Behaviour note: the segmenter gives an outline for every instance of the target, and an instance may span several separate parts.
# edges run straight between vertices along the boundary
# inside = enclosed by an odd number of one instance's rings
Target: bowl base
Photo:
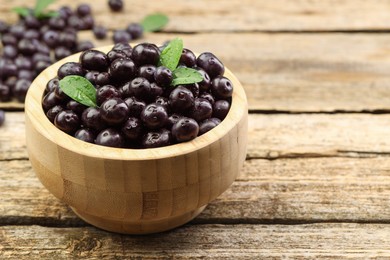
[[[76,215],[86,222],[94,226],[104,230],[118,233],[127,234],[132,234],[136,235],[141,234],[148,234],[161,232],[169,230],[180,226],[190,221],[200,214],[206,207],[206,205],[199,208],[181,215],[171,217],[162,219],[154,220],[130,221],[118,220],[95,216],[79,210],[75,208],[70,207]]]

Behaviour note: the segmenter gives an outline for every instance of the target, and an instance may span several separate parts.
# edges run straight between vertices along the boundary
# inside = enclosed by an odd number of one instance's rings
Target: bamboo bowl
[[[246,157],[247,131],[247,102],[244,90],[235,76],[227,68],[225,74],[234,84],[231,108],[226,118],[217,127],[205,134],[191,141],[160,148],[144,149],[123,149],[100,146],[81,141],[57,129],[46,117],[41,105],[42,98],[46,83],[55,76],[59,67],[66,62],[78,60],[80,54],[75,54],[54,64],[41,73],[33,82],[27,94],[25,105],[27,149],[32,166],[37,176],[45,187],[55,196],[70,206],[81,219],[99,228],[110,231],[129,234],[144,234],[165,231],[187,223],[198,215],[208,203],[225,191],[235,179]],[[106,53],[110,50],[112,46],[97,48]]]

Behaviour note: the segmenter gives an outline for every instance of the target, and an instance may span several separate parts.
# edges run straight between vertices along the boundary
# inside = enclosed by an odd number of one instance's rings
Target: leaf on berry
[[[191,84],[200,82],[203,80],[203,76],[196,70],[191,68],[183,67],[179,67],[173,71],[173,80],[171,84],[173,86],[175,86],[183,84]]]
[[[167,46],[165,47],[161,53],[159,61],[159,66],[164,66],[173,71],[175,70],[179,62],[182,53],[183,47],[183,43],[182,39],[178,38],[174,38],[176,39],[171,40]]]
[[[59,81],[59,85],[63,92],[71,98],[76,101],[80,103],[89,107],[97,107],[96,98],[96,90],[90,81],[83,77],[74,75],[70,75],[65,77]]]
[[[143,28],[144,32],[151,32],[158,31],[164,27],[168,22],[169,20],[167,16],[163,14],[157,14],[159,13],[155,14],[154,14],[146,16],[141,22],[140,24]]]
[[[30,14],[30,10],[28,8],[20,7],[16,7],[12,9],[12,11],[22,16],[23,17],[25,17],[29,15]]]

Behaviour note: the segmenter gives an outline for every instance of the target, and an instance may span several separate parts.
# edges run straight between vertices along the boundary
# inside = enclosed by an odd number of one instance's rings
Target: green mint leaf
[[[60,14],[56,11],[49,11],[42,13],[37,16],[38,19],[42,19],[54,17],[60,16],[58,15]]]
[[[173,71],[175,70],[179,62],[182,53],[183,47],[183,42],[180,38],[176,38],[169,42],[169,43],[163,50],[161,53],[159,63],[160,66],[164,66]]]
[[[83,77],[74,75],[70,75],[65,77],[59,81],[59,85],[63,92],[74,100],[80,103],[89,107],[97,107],[96,98],[96,90],[90,81]]]
[[[42,14],[44,9],[48,7],[51,3],[55,2],[55,0],[37,0],[34,10],[34,15],[37,17]]]
[[[183,84],[191,84],[200,82],[203,80],[203,76],[196,70],[191,68],[183,67],[179,67],[173,71],[173,80],[171,84],[173,86],[175,86]]]
[[[157,31],[161,29],[167,24],[169,20],[167,16],[163,14],[153,14],[147,16],[142,20],[140,24],[145,32],[152,32]]]
[[[24,17],[28,16],[30,14],[30,10],[28,8],[20,7],[16,7],[12,9],[12,11]]]

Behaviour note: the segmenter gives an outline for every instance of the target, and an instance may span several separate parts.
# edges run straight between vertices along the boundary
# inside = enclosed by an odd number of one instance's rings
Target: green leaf
[[[48,7],[51,3],[55,2],[55,0],[37,0],[36,5],[34,9],[34,15],[37,17],[42,14],[44,9]]]
[[[167,16],[163,14],[153,14],[145,17],[140,23],[143,28],[144,31],[147,32],[152,32],[157,31],[161,29],[167,24],[169,20]]]
[[[184,84],[191,84],[200,82],[203,80],[203,76],[196,70],[191,68],[183,67],[179,67],[173,71],[173,80],[171,84],[173,86]]]
[[[29,8],[20,7],[16,7],[12,9],[12,11],[24,17],[29,15],[30,13],[30,12]]]
[[[176,68],[179,62],[182,53],[183,47],[183,42],[180,38],[176,38],[169,42],[169,43],[163,50],[160,55],[159,65],[161,66],[161,65],[166,67],[172,71],[174,71]]]
[[[74,75],[70,75],[65,77],[59,81],[59,85],[63,92],[74,100],[84,105],[91,107],[97,107],[96,98],[96,90],[90,81],[83,77]]]
[[[55,11],[49,11],[42,13],[37,16],[38,19],[43,19],[48,18],[55,17],[59,16],[59,12]]]

